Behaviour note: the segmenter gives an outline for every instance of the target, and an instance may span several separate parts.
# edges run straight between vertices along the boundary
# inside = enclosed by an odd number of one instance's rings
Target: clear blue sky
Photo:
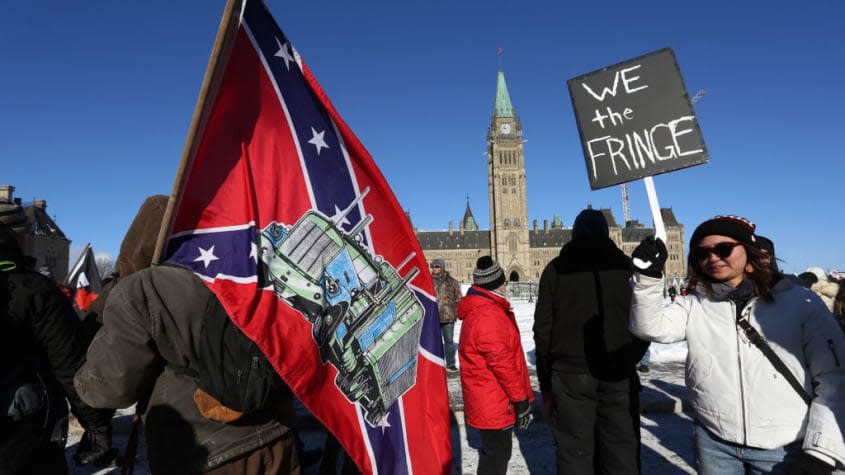
[[[742,214],[758,224],[758,231],[774,239],[784,269],[795,273],[812,265],[845,270],[845,215],[842,208],[845,176],[845,4],[840,0],[803,2],[767,1],[648,2],[474,1],[431,1],[291,2],[268,0],[269,8],[344,117],[369,150],[418,228],[437,231],[462,218],[467,194],[480,225],[487,229],[485,138],[495,95],[497,48],[504,47],[504,67],[511,98],[525,130],[529,219],[543,220],[559,214],[567,227],[584,206],[610,207],[619,221],[623,220],[619,186],[590,192],[566,79],[667,46],[674,49],[690,94],[705,88],[707,92],[695,108],[711,158],[710,163],[654,178],[661,205],[673,208],[688,237],[698,223],[718,213]],[[123,235],[144,197],[170,190],[225,1],[155,1],[135,2],[11,2],[0,19],[0,184],[12,184],[22,199],[42,198],[77,250],[90,241],[96,251],[116,255]],[[651,224],[643,183],[630,183],[633,218]]]

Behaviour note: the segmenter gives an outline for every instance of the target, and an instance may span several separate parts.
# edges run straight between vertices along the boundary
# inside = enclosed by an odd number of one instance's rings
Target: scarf
[[[732,301],[735,305],[738,319],[742,311],[751,300],[756,297],[756,289],[751,279],[746,278],[735,288],[731,288],[726,284],[720,284],[714,285],[714,299],[722,301]],[[719,296],[719,289],[723,292]],[[717,291],[717,285],[720,287]],[[725,286],[729,289],[724,289]]]

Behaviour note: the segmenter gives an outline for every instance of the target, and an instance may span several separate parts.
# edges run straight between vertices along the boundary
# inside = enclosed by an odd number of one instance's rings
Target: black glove
[[[637,271],[643,274],[651,277],[660,278],[663,272],[664,266],[668,256],[667,248],[661,239],[657,239],[653,236],[649,236],[641,242],[632,254],[633,263]]]
[[[73,459],[78,466],[83,466],[91,464],[100,467],[104,467],[112,464],[116,459],[118,454],[117,449],[112,448],[112,431],[110,426],[106,427],[86,430],[83,435]]]
[[[520,430],[525,429],[528,427],[533,418],[532,416],[531,409],[528,399],[514,403],[516,414],[516,422],[515,427]]]
[[[834,467],[815,457],[803,451],[800,456],[787,467],[787,475],[829,475],[833,473]]]
[[[21,421],[28,417],[41,411],[47,407],[47,396],[46,391],[40,383],[28,383],[22,385],[16,389],[6,415],[10,417],[13,421]]]

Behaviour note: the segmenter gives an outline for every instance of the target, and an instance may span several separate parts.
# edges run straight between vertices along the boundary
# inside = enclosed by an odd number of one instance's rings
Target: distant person
[[[557,474],[636,474],[640,472],[639,394],[640,385],[636,370],[640,361],[640,371],[648,371],[648,359],[642,361],[649,344],[634,337],[627,328],[632,293],[629,281],[632,274],[631,261],[610,238],[607,221],[601,211],[586,209],[579,213],[573,224],[572,239],[546,267],[541,275],[533,326],[536,349],[537,373],[543,400],[544,416],[548,418],[556,442]]]
[[[762,263],[770,266],[776,276],[781,273],[778,265],[773,241],[765,236],[757,235],[757,244],[763,255],[761,259]]]
[[[137,404],[139,414],[143,416],[149,465],[152,473],[193,474],[298,474],[300,470],[293,433],[284,422],[292,410],[292,395],[279,378],[278,385],[267,385],[267,405],[261,409],[241,416],[198,386],[198,378],[213,352],[230,349],[208,348],[204,324],[229,319],[218,299],[198,277],[185,268],[168,265],[150,267],[157,237],[168,198],[160,195],[146,199],[122,243],[117,263],[121,281],[111,290],[102,313],[103,326],[90,346],[87,360],[74,377],[81,398],[95,407],[121,408]],[[266,362],[253,360],[250,370],[239,371],[245,381],[238,385],[226,386],[229,391],[248,386]],[[231,383],[223,373],[214,376]]]
[[[836,281],[828,277],[824,270],[819,267],[812,267],[806,270],[816,277],[815,282],[809,288],[820,297],[830,311],[832,311],[834,300],[839,290],[840,284]]]
[[[455,359],[454,329],[456,318],[456,309],[461,297],[460,285],[445,268],[445,262],[441,259],[434,259],[430,266],[435,288],[440,320],[441,335],[443,340],[447,372],[456,372]]]
[[[670,299],[670,302],[674,302],[677,296],[677,291],[674,285],[672,287],[671,285],[667,291],[667,293]]]
[[[107,463],[114,459],[114,451],[110,450],[110,420],[112,412],[93,409],[81,401],[73,385],[73,375],[84,360],[87,347],[81,332],[80,323],[70,302],[50,278],[26,268],[21,242],[23,237],[0,222],[0,474],[66,474],[65,449],[68,426],[67,400],[86,434],[108,432],[109,454],[101,458],[78,457],[87,453],[85,447],[78,447],[75,457],[78,464]]]
[[[505,293],[506,283],[503,270],[489,255],[478,259],[473,274],[473,284],[458,306],[457,315],[462,321],[459,352],[464,409],[467,425],[479,430],[481,434],[481,446],[477,473],[481,475],[506,474],[512,451],[512,434],[514,426],[524,430],[529,424],[532,418],[530,405],[534,398],[516,319]]]
[[[688,264],[690,283],[694,289],[688,297],[663,308],[661,301],[663,284],[661,276],[668,252],[664,243],[651,237],[642,241],[633,254],[638,271],[634,276],[634,292],[630,323],[633,334],[664,344],[686,340],[688,347],[686,378],[689,400],[695,415],[695,445],[700,475],[779,473],[790,474],[831,474],[836,463],[845,463],[842,423],[845,417],[845,338],[823,303],[811,292],[785,277],[774,282],[772,265],[764,263],[752,222],[737,216],[717,216],[698,225],[690,240]]]
[[[799,283],[806,288],[810,289],[814,285],[818,282],[818,278],[816,274],[810,271],[806,271],[801,273],[797,276]]]

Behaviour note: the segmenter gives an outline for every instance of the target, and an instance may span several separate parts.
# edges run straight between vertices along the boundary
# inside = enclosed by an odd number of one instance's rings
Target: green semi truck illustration
[[[291,227],[274,221],[263,228],[259,238],[264,279],[273,286],[275,294],[301,313],[312,324],[312,335],[323,362],[330,362],[338,371],[335,384],[351,402],[359,402],[366,413],[365,418],[373,427],[380,422],[391,405],[414,384],[416,379],[417,357],[424,310],[416,296],[407,284],[420,272],[415,266],[403,277],[397,272],[413,258],[413,252],[396,268],[379,256],[373,256],[364,243],[363,232],[373,218],[368,214],[348,233],[338,226],[365,195],[366,190],[338,216],[330,218],[315,210],[309,210]]]

